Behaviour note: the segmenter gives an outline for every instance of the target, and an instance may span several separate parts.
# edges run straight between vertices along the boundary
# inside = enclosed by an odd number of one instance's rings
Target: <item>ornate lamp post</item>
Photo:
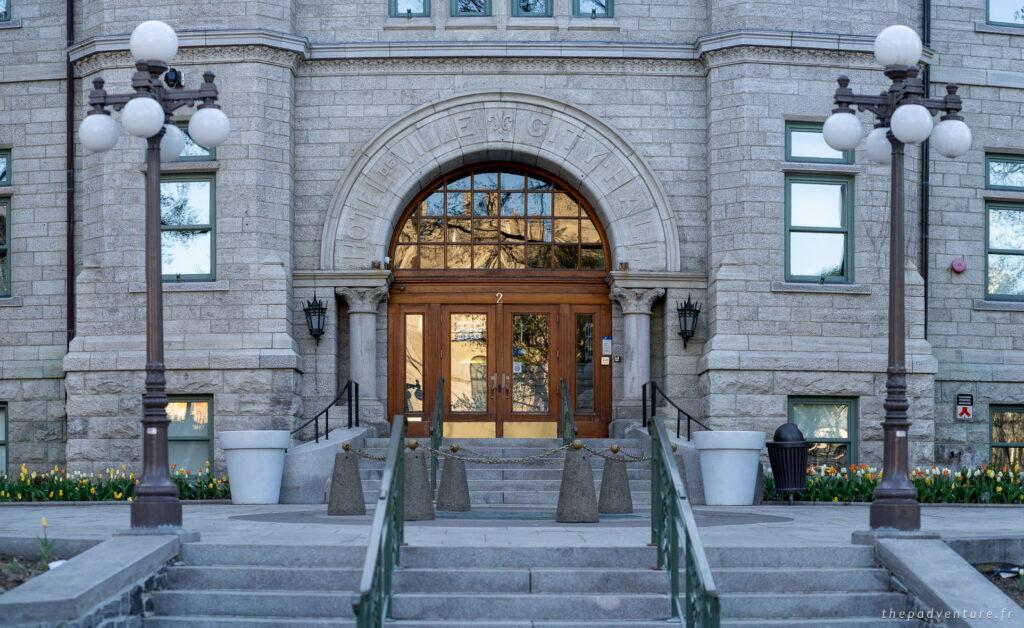
[[[209,149],[225,141],[230,129],[229,121],[217,104],[218,93],[212,72],[207,71],[199,89],[181,89],[181,73],[167,66],[177,52],[178,39],[174,30],[162,21],[148,21],[139,25],[131,34],[130,45],[136,68],[132,78],[133,93],[107,94],[102,77],[95,79],[89,97],[89,113],[80,126],[79,133],[83,145],[92,152],[105,152],[118,142],[120,128],[108,109],[120,110],[122,123],[130,135],[147,139],[145,204],[147,351],[145,391],[143,395],[144,469],[131,509],[131,528],[181,527],[182,511],[177,488],[168,475],[167,404],[164,356],[161,249],[160,161],[175,159],[185,146],[184,134],[169,122],[172,113],[182,107],[198,104],[198,109],[192,116],[188,128],[192,140]]]
[[[885,402],[883,480],[876,489],[870,511],[871,529],[888,528],[907,531],[920,529],[920,510],[915,489],[909,480],[908,413],[905,335],[904,144],[916,144],[929,139],[939,153],[949,157],[960,157],[970,149],[972,139],[970,130],[959,115],[962,104],[955,84],[948,84],[943,98],[928,98],[917,66],[922,50],[921,40],[913,30],[897,24],[884,29],[876,38],[874,48],[876,58],[885,68],[885,75],[893,82],[888,90],[876,95],[853,94],[847,76],[840,76],[834,98],[836,107],[823,128],[825,141],[835,150],[853,150],[863,139],[862,128],[853,108],[872,113],[876,120],[874,130],[866,137],[865,150],[869,158],[880,163],[891,163],[890,267],[888,321],[888,361]],[[942,113],[939,124],[934,125],[932,115]]]

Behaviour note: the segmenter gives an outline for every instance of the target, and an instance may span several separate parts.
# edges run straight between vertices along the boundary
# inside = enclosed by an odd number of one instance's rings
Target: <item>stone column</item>
[[[367,288],[352,288],[342,287],[336,288],[336,293],[344,298],[348,303],[349,343],[349,378],[359,383],[361,408],[378,408],[382,411],[384,402],[379,396],[377,377],[378,373],[377,344],[377,311],[379,303],[387,298],[389,292],[386,286]],[[372,418],[376,423],[382,420],[386,417],[382,416]]]
[[[621,342],[623,357],[623,397],[614,404],[620,409],[615,418],[636,420],[640,418],[641,397],[641,388],[650,378],[650,324],[652,304],[665,294],[665,288],[622,288],[613,286],[609,297],[620,304],[622,311],[624,337]]]

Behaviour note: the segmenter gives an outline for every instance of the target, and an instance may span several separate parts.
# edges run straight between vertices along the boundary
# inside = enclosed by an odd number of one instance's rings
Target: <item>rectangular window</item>
[[[168,447],[169,463],[180,469],[185,469],[192,473],[202,472],[207,463],[213,463],[213,424],[212,397],[171,397],[166,407],[167,416],[170,422],[168,429]]]
[[[553,8],[554,0],[512,0],[512,15],[524,17],[551,17],[553,14]]]
[[[11,186],[11,150],[0,150],[0,186]],[[0,0],[1,3],[4,0]]]
[[[8,448],[7,405],[0,403],[0,475],[7,475]]]
[[[430,0],[389,0],[389,16],[394,17],[428,17],[430,14]]]
[[[182,130],[186,140],[186,146],[179,155],[176,161],[207,161],[216,159],[216,148],[208,149],[203,147],[195,143],[188,134],[188,122],[180,122],[175,124]]]
[[[1024,205],[988,203],[987,208],[986,253],[986,298],[997,300],[1024,300]]]
[[[0,297],[7,297],[11,295],[10,249],[10,231],[9,227],[10,223],[9,217],[10,213],[10,201],[6,198],[0,198]]]
[[[11,15],[10,10],[11,0],[0,0],[0,22],[8,21],[11,19]]]
[[[809,464],[849,465],[858,462],[857,445],[857,400],[853,398],[791,397],[789,401],[788,420],[798,426],[805,438],[811,445],[809,452]]]
[[[1000,468],[1004,465],[1024,464],[1024,406],[1002,406],[994,405],[990,407],[991,429],[991,460],[992,466]]]
[[[987,0],[987,20],[989,23],[1015,26],[1024,26],[1024,7],[1019,0]]]
[[[169,175],[163,177],[160,185],[162,244],[162,271],[165,281],[182,281],[213,280],[215,268],[214,237],[215,205],[215,181],[212,175]]]
[[[785,182],[786,241],[785,246],[786,280],[800,282],[843,283],[852,281],[852,233],[853,179],[849,177],[818,175],[787,175]]]
[[[791,162],[828,163],[837,163],[850,164],[854,163],[854,151],[837,151],[828,146],[824,139],[822,129],[822,123],[806,122],[787,122],[785,126],[785,160]]]
[[[491,16],[491,0],[451,0],[451,15],[455,17]]]
[[[577,17],[604,18],[610,18],[614,16],[614,0],[573,0],[573,15]]]
[[[1024,190],[1024,156],[996,155],[988,154],[986,158],[986,187],[990,189],[1011,190]]]

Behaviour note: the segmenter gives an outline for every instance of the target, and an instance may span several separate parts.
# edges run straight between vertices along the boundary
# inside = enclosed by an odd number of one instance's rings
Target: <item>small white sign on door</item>
[[[523,363],[518,361],[514,361],[512,370],[514,374],[521,374],[523,369]]]
[[[612,336],[602,336],[602,347],[601,351],[602,355],[610,355],[612,352]]]

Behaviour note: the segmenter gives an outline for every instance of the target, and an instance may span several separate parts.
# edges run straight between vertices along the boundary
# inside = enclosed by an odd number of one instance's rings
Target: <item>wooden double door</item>
[[[611,407],[610,305],[605,284],[436,284],[398,281],[392,289],[389,305],[389,413],[408,416],[411,435],[424,436],[439,394],[447,437],[558,437],[562,396],[559,382],[565,381],[580,434],[589,437],[606,436]],[[444,378],[443,390],[436,388],[440,377]]]

